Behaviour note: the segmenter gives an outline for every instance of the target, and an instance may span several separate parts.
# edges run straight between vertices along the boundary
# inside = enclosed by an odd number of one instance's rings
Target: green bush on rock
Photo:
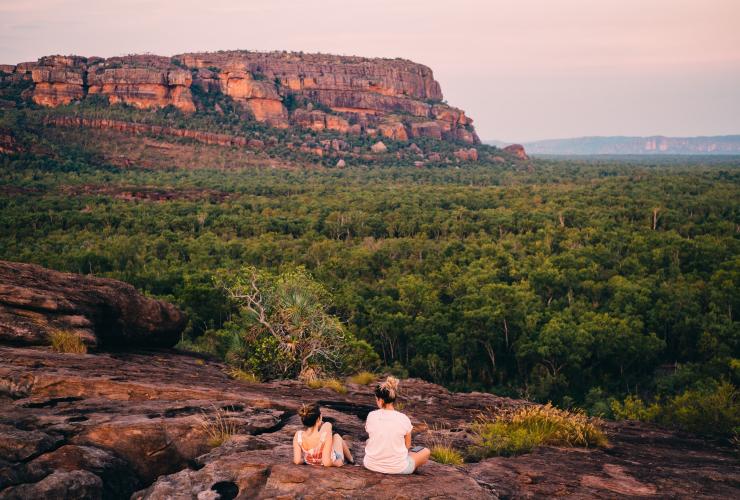
[[[237,311],[223,329],[207,332],[199,344],[212,352],[225,358],[228,363],[264,379],[300,377],[307,373],[318,374],[344,373],[351,369],[375,366],[379,357],[366,342],[357,340],[329,310],[331,299],[329,292],[302,267],[275,274],[252,267],[245,267],[236,273],[220,272],[215,279],[217,286],[223,289]]]

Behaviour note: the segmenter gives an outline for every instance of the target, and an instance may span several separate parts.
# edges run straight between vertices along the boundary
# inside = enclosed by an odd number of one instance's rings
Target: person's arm
[[[327,422],[322,425],[320,431],[321,435],[320,439],[324,440],[322,444],[322,464],[328,467],[332,465],[332,456],[333,432],[331,423]]]
[[[299,465],[303,463],[302,451],[299,444],[297,440],[297,432],[293,439],[293,464]]]
[[[411,448],[411,432],[409,432],[404,436],[405,440],[405,445],[407,449]]]

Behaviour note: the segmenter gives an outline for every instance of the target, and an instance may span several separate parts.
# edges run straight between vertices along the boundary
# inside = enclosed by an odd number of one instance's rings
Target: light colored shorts
[[[401,472],[399,474],[407,475],[413,473],[415,469],[415,463],[413,459],[409,456],[407,456],[407,465],[405,469]]]

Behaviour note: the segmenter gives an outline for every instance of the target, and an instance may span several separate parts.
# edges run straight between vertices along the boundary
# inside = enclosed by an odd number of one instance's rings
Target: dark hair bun
[[[302,422],[305,427],[311,427],[315,425],[321,415],[320,410],[320,406],[315,403],[310,404],[303,404],[298,411],[298,415],[301,419]]]

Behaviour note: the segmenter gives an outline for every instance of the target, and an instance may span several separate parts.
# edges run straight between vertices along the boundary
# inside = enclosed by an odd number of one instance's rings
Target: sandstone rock
[[[172,352],[107,354],[79,356],[54,353],[44,349],[0,347],[0,380],[12,380],[15,385],[24,377],[31,377],[25,389],[0,404],[0,423],[24,425],[24,431],[63,435],[67,444],[36,453],[30,463],[0,461],[0,498],[128,498],[132,493],[133,476],[142,489],[132,498],[308,498],[315,497],[340,498],[521,498],[563,496],[570,498],[679,497],[735,498],[740,478],[738,459],[731,448],[637,423],[608,423],[609,449],[542,448],[523,456],[491,458],[457,467],[430,463],[411,476],[385,476],[356,467],[318,468],[291,464],[291,439],[301,425],[295,411],[306,401],[320,401],[324,419],[332,423],[336,432],[346,436],[358,463],[363,457],[364,421],[375,405],[371,387],[347,383],[348,392],[340,395],[326,388],[312,390],[296,380],[254,384],[229,379],[222,364]],[[423,445],[443,441],[463,451],[473,442],[469,426],[479,412],[503,412],[532,403],[481,393],[452,393],[437,385],[414,379],[402,380],[401,402],[413,425],[413,441]],[[217,412],[236,424],[236,434],[217,447],[204,446],[203,415],[213,417]],[[89,490],[78,493],[84,483]]]
[[[77,470],[69,472],[55,472],[36,483],[30,484],[24,484],[8,488],[0,492],[0,500],[56,499],[75,500],[90,500],[103,498],[103,487],[102,480],[93,473],[82,470]]]
[[[378,154],[387,152],[387,148],[385,144],[381,141],[378,141],[378,142],[372,145],[370,149],[374,153]]]
[[[136,490],[140,485],[139,481],[127,462],[108,451],[98,448],[86,446],[65,445],[51,452],[40,456],[27,465],[27,472],[30,477],[42,478],[59,471],[70,472],[77,470],[85,470],[94,474],[102,480],[102,491],[103,497],[108,499],[122,497],[121,493]]]
[[[314,497],[351,498],[459,498],[479,499],[490,498],[488,492],[475,481],[456,469],[435,464],[430,464],[411,476],[398,476],[377,474],[360,467],[323,468],[318,474],[307,466],[298,466],[288,463],[283,459],[292,452],[289,445],[276,446],[266,443],[258,447],[249,442],[241,446],[233,446],[227,454],[204,458],[205,466],[197,471],[187,470],[160,479],[148,489],[135,494],[132,498],[154,500],[174,498],[201,498],[210,491],[216,492],[228,488],[231,493],[230,498],[297,498]]]
[[[454,156],[459,160],[464,161],[478,161],[478,154],[477,149],[473,148],[468,149],[460,149],[454,152]]]
[[[197,107],[190,89],[196,87],[206,93],[220,92],[247,109],[256,120],[280,128],[288,127],[288,112],[282,101],[289,96],[331,108],[334,113],[354,115],[359,120],[375,117],[375,125],[386,116],[406,115],[433,122],[436,126],[417,127],[420,135],[476,143],[480,142],[472,129],[472,122],[463,111],[444,104],[439,84],[428,67],[401,59],[375,59],[317,54],[277,52],[222,51],[215,53],[180,54],[171,58],[152,55],[137,55],[105,59],[74,56],[53,56],[41,58],[38,62],[2,66],[2,79],[29,79],[33,81],[32,98],[36,103],[47,106],[57,106],[97,94],[106,95],[110,103],[125,103],[144,109],[172,106],[189,113]],[[365,123],[350,125],[346,118],[328,113],[324,119],[324,129],[347,133],[360,133]],[[408,132],[397,119],[379,128],[379,134],[395,140],[407,140]]]
[[[0,261],[0,341],[24,344],[48,344],[51,331],[60,330],[72,332],[79,336],[89,345],[102,348],[115,347],[127,347],[131,348],[173,346],[178,340],[186,322],[186,316],[171,304],[144,297],[130,285],[114,280],[58,272],[35,265]]]
[[[379,124],[378,129],[379,133],[384,137],[394,140],[401,141],[408,141],[408,135],[405,126],[400,122],[387,122]]]
[[[163,136],[183,137],[207,144],[215,144],[223,146],[244,146],[255,149],[261,149],[265,146],[263,141],[256,139],[248,139],[244,137],[187,129],[183,129],[138,123],[125,122],[116,120],[63,116],[65,117],[50,117],[45,120],[46,125],[95,128],[96,129],[106,129],[135,134],[149,134]]]
[[[442,130],[439,124],[435,121],[430,121],[426,122],[416,122],[411,124],[411,137],[429,137],[440,140],[442,139]]]
[[[87,74],[88,94],[105,94],[111,103],[121,102],[143,109],[163,107],[172,105],[184,112],[194,112],[195,108],[190,89],[192,78],[189,71],[172,65],[169,58],[154,56],[128,56],[101,60],[94,64],[89,64]]]
[[[78,100],[84,98],[84,76],[87,70],[85,57],[48,56],[40,59],[37,66],[33,67],[30,72],[34,85],[32,100],[37,104],[45,106],[55,106],[67,104],[74,100]]]
[[[51,448],[59,442],[59,438],[55,438],[43,432],[32,430],[30,431],[22,430],[12,426],[0,424],[0,460],[11,462],[19,462],[41,453]]]
[[[525,151],[524,147],[519,144],[513,144],[503,148],[503,151],[512,155],[520,160],[528,160],[529,158]]]

